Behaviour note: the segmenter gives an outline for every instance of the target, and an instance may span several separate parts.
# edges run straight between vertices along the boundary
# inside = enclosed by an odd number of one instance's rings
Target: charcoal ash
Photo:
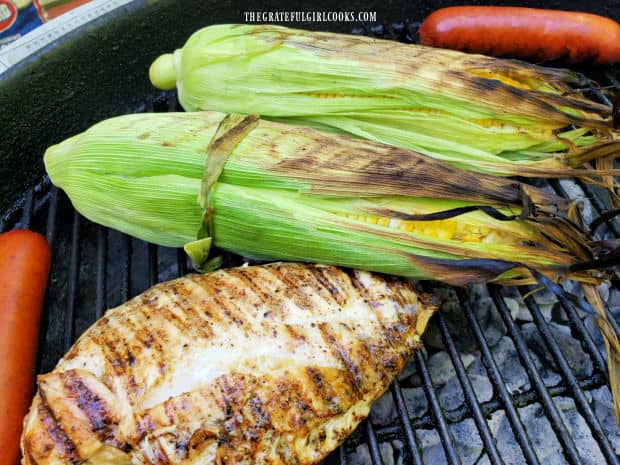
[[[602,387],[591,391],[591,405],[594,411],[596,417],[601,424],[602,427],[616,454],[620,456],[620,429],[616,423],[614,413],[613,401],[610,390],[606,387]]]
[[[467,376],[477,399],[480,403],[492,400],[494,390],[491,382],[486,372],[479,357],[467,368]],[[439,400],[442,407],[447,410],[455,410],[465,403],[465,399],[464,394],[458,377],[454,376],[448,380],[439,392]]]
[[[391,392],[388,390],[378,399],[374,402],[371,408],[370,417],[371,420],[374,425],[384,426],[392,424],[398,419],[398,415]]]
[[[421,417],[428,412],[428,401],[425,393],[423,387],[417,387],[413,388],[403,388],[403,395],[409,416],[413,419]]]
[[[447,464],[447,458],[438,433],[436,430],[422,429],[417,429],[415,433],[418,444],[422,452],[423,463],[427,464]]]
[[[482,453],[484,447],[477,428],[473,419],[468,419],[450,426],[450,433],[451,433],[455,443],[457,452],[461,460],[461,465],[474,465],[479,459]]]
[[[548,326],[550,333],[557,343],[573,374],[578,378],[584,378],[590,376],[593,371],[593,362],[584,350],[581,342],[572,336],[569,327],[549,322]],[[536,325],[528,323],[522,326],[521,331],[530,351],[536,354],[539,360],[542,364],[544,370],[549,370],[558,371],[555,361]]]
[[[371,408],[370,417],[373,424],[379,426],[387,426],[396,423],[398,418],[398,412],[392,395],[390,390],[389,390],[376,401]],[[410,420],[420,418],[428,412],[428,401],[425,393],[423,387],[416,387],[412,388],[402,388],[401,391]]]
[[[512,339],[506,336],[500,339],[497,345],[492,348],[492,354],[509,392],[513,393],[523,391],[530,388],[529,378],[525,369],[521,364],[515,347]]]
[[[427,363],[428,370],[435,387],[438,387],[442,386],[448,382],[448,380],[456,376],[455,369],[449,354],[445,350],[431,355]],[[469,367],[475,360],[475,356],[468,353],[461,353],[459,355],[461,362],[465,368]]]
[[[438,286],[435,290],[442,303],[440,309],[443,315],[450,334],[458,351],[462,353],[472,353],[476,348],[476,339],[468,323],[457,295],[454,289],[446,286]],[[470,306],[481,328],[490,347],[494,345],[508,332],[485,286],[474,285],[467,288],[467,302]],[[437,320],[431,319],[423,337],[423,341],[428,347],[442,350],[446,349]],[[518,306],[511,304],[511,311],[518,311]]]
[[[559,409],[564,423],[575,443],[576,448],[585,465],[597,465],[605,462],[605,459],[597,443],[594,439],[591,431],[585,420],[577,410],[573,399],[566,397],[558,397],[554,399],[556,405]],[[586,398],[591,398],[590,393],[586,392]]]
[[[379,450],[383,464],[384,465],[403,465],[403,450],[404,446],[401,441],[396,440],[392,442],[383,442],[379,444]],[[367,444],[359,444],[352,453],[348,454],[347,460],[350,465],[374,465],[371,456],[370,451]]]

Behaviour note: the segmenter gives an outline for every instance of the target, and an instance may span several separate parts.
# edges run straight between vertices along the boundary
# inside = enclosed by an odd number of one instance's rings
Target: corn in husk
[[[415,278],[436,279],[455,284],[487,281],[508,282],[532,282],[531,270],[539,271],[556,280],[564,275],[592,283],[599,276],[593,271],[572,271],[580,264],[596,260],[594,249],[578,226],[560,215],[570,209],[569,201],[517,182],[472,172],[465,172],[415,152],[353,138],[236,115],[206,112],[198,113],[126,115],[99,123],[89,130],[48,149],[44,160],[52,182],[66,191],[78,211],[91,220],[158,244],[177,247],[197,239],[199,228],[220,248],[258,259],[280,259],[329,263]]]
[[[589,160],[607,160],[601,167],[610,168],[608,160],[620,154],[618,135],[612,131],[611,108],[593,101],[575,92],[573,88],[588,86],[587,78],[568,70],[540,67],[525,63],[364,37],[289,29],[271,25],[215,25],[200,30],[192,35],[182,49],[159,57],[151,66],[150,77],[155,86],[165,89],[177,87],[180,102],[187,111],[210,110],[260,115],[265,118],[335,131],[418,151],[461,168],[499,175],[540,176],[592,175],[592,170],[575,170]],[[598,175],[618,173],[601,168]]]

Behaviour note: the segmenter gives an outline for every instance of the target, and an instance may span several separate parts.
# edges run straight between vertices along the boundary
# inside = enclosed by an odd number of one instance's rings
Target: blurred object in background
[[[43,24],[46,20],[45,14],[39,0],[0,0],[0,48],[14,41],[28,32]]]
[[[88,3],[89,0],[0,0],[0,48],[9,44],[47,21],[83,4]]]
[[[48,19],[54,18],[66,12],[83,4],[87,3],[91,0],[39,0],[44,9]]]

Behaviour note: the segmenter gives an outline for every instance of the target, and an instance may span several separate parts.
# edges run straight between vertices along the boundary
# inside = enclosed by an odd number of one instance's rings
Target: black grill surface
[[[592,368],[585,377],[574,366],[574,353],[567,352],[564,339],[559,339],[535,299],[537,288],[515,289],[480,287],[454,290],[454,302],[472,340],[464,341],[451,321],[454,313],[440,312],[434,317],[430,328],[436,340],[414,356],[404,375],[392,384],[383,402],[393,405],[396,417],[386,423],[371,415],[343,445],[326,459],[327,464],[370,463],[374,464],[485,464],[526,463],[530,465],[564,463],[575,465],[592,462],[592,451],[578,446],[583,439],[575,434],[571,420],[564,416],[562,404],[573,401],[579,422],[586,425],[580,431],[591,439],[593,451],[608,464],[620,465],[619,446],[610,439],[614,433],[593,408],[591,392],[608,389],[605,355],[597,335],[585,322],[586,314],[568,302],[559,302],[553,307],[554,318],[562,320],[570,333],[567,337],[577,344],[580,357],[590,360]],[[183,251],[155,246],[92,223],[76,213],[65,195],[44,179],[0,218],[0,231],[26,226],[45,235],[53,250],[53,262],[40,336],[38,372],[49,372],[78,336],[108,309],[118,305],[156,283],[186,274],[190,267]],[[525,388],[514,389],[506,379],[505,367],[499,362],[486,333],[487,323],[476,313],[481,291],[492,304],[490,318],[496,318],[519,357],[515,361],[525,373],[528,382]],[[448,408],[441,401],[441,384],[429,366],[439,344],[448,355],[450,371],[455,374],[462,395],[460,404]],[[463,360],[463,344],[482,361],[481,372],[492,388],[491,399],[480,400],[471,374]],[[512,314],[506,298],[522,301],[532,315],[529,324],[536,328],[539,351],[534,351],[521,322]],[[414,40],[412,25],[400,25],[355,31],[408,41]],[[174,93],[162,93],[149,100],[135,112],[179,110]],[[482,450],[474,460],[465,454],[455,426],[467,421],[471,424],[471,442],[481,442]],[[421,388],[427,408],[416,416],[403,393],[412,386]],[[596,214],[606,209],[606,200],[590,186],[578,183]],[[538,445],[542,441],[558,442],[561,453],[553,459],[541,456]],[[551,384],[546,377],[546,368],[535,361],[541,358],[542,351],[560,378]],[[503,413],[509,432],[501,436],[493,426],[493,417],[499,412]],[[425,436],[438,436],[438,452],[434,455],[425,452]],[[533,429],[524,416],[528,409],[535,409],[537,420],[548,429]],[[610,221],[601,228],[601,233],[620,237],[620,227],[617,221]],[[544,184],[562,195],[569,195],[559,181]],[[619,85],[612,71],[603,76],[607,85]],[[226,259],[226,266],[241,264],[244,259],[230,255]],[[507,445],[517,449],[518,462],[505,453]],[[594,87],[591,91],[603,102],[609,97]],[[438,283],[423,283],[428,290],[434,290]],[[610,315],[615,331],[620,334],[618,322]],[[552,437],[541,438],[541,431],[550,431]],[[385,453],[385,444],[392,444],[392,453]],[[368,452],[360,458],[360,448]]]

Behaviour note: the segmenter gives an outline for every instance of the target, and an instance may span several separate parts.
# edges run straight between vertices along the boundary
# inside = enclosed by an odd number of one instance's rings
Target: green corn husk
[[[200,30],[192,35],[182,49],[159,57],[151,66],[150,77],[155,86],[166,89],[177,87],[180,102],[187,111],[210,110],[260,115],[264,118],[343,133],[418,151],[461,168],[497,175],[557,177],[569,175],[592,177],[593,170],[576,169],[591,160],[606,160],[601,168],[609,167],[609,160],[620,155],[619,135],[612,131],[611,108],[593,101],[573,90],[574,86],[587,87],[588,79],[568,70],[546,68],[519,62],[364,37],[289,29],[271,25],[215,25]],[[616,175],[618,171],[599,169],[595,175]]]
[[[528,268],[537,270],[554,279],[569,276],[592,283],[597,273],[571,270],[580,263],[596,260],[594,249],[579,227],[558,215],[569,210],[570,204],[564,199],[507,179],[462,171],[416,153],[376,143],[235,115],[210,112],[200,113],[127,115],[99,123],[89,130],[48,149],[44,161],[52,182],[67,192],[77,210],[91,220],[158,244],[178,247],[196,239],[201,224],[216,246],[253,258],[324,262],[416,278],[438,279],[455,284],[486,281],[509,282],[533,282]],[[524,217],[504,222],[478,210],[428,222],[426,215],[473,206],[490,206],[497,215]]]
[[[202,208],[197,204],[207,147],[225,114],[205,112],[193,114],[180,113],[173,116],[135,114],[106,120],[77,135],[49,148],[45,155],[45,165],[52,182],[67,192],[75,208],[86,217],[96,222],[150,242],[171,247],[179,247],[195,238],[202,216]]]

